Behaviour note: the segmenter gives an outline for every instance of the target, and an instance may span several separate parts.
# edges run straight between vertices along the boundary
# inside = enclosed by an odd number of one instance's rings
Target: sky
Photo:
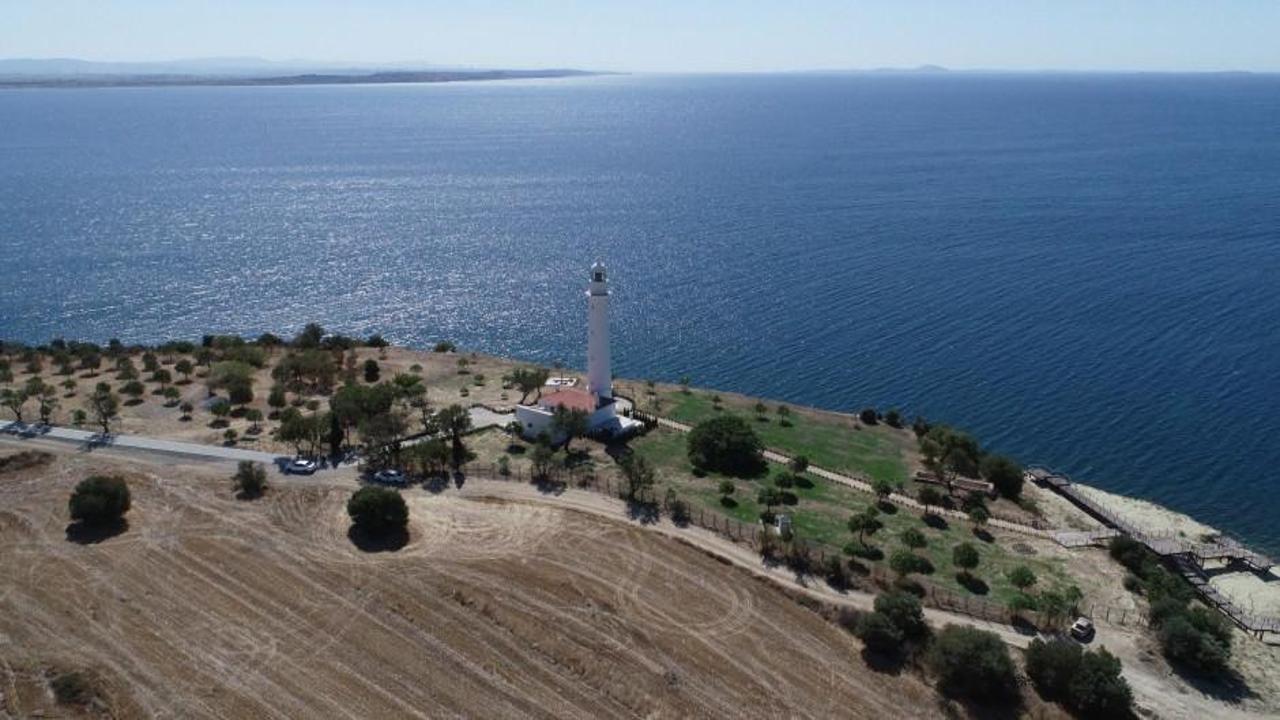
[[[782,71],[940,65],[955,69],[1204,71],[1223,70],[1280,71],[1280,0],[941,0],[774,0],[476,0],[0,0],[0,57],[69,57],[113,62],[225,57],[398,63],[411,61],[447,65],[515,68],[570,67],[595,70],[675,72]]]

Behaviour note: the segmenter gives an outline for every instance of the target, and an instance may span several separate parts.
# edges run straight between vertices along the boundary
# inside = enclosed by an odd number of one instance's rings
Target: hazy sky
[[[911,0],[595,0],[473,1],[387,0],[0,0],[0,57],[74,57],[97,60],[149,60],[223,56],[365,61],[425,61],[444,64],[513,67],[569,67],[645,71],[789,70],[938,64],[956,68],[1196,70],[1238,69],[1280,71],[1280,0],[957,0],[930,2]]]

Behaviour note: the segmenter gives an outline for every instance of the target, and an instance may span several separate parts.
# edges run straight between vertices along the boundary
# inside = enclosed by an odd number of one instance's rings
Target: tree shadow
[[[428,492],[435,494],[439,494],[445,491],[450,486],[450,478],[444,474],[434,474],[423,478],[422,487]]]
[[[652,524],[657,522],[659,518],[659,509],[657,504],[653,502],[647,502],[632,499],[627,501],[627,514],[630,519],[635,520],[643,524]]]
[[[993,543],[995,540],[994,536],[988,531],[982,528],[974,528],[972,532],[974,536],[984,543]]]
[[[879,500],[876,504],[877,508],[882,514],[891,515],[896,514],[899,510],[898,506],[887,500]]]
[[[1179,677],[1200,692],[1204,694],[1227,703],[1236,704],[1257,696],[1246,680],[1234,670],[1228,670],[1222,674],[1206,678],[1203,672],[1179,663],[1170,661],[1170,667]]]
[[[88,523],[84,521],[78,521],[68,524],[65,530],[66,540],[83,545],[96,544],[126,532],[129,526],[127,519],[121,518],[114,521],[103,523]]]
[[[932,528],[943,532],[949,528],[949,524],[946,519],[939,515],[930,513],[923,516],[923,523]]]
[[[236,491],[234,498],[240,501],[250,501],[258,499],[265,495],[265,489],[254,492],[249,492],[242,489]]]
[[[141,398],[134,397],[128,400],[124,401],[123,405],[130,407],[136,406],[141,404],[145,401]]]
[[[1020,634],[1025,636],[1036,637],[1039,633],[1039,628],[1028,619],[1020,614],[1016,614],[1011,618],[1010,625]]]
[[[722,496],[720,499],[721,506],[727,509],[732,509],[737,508],[739,504],[737,500],[730,496]]]
[[[976,595],[984,595],[988,594],[990,589],[987,583],[980,578],[967,572],[960,572],[956,574],[956,581],[963,587],[970,592]]]
[[[905,656],[901,653],[886,653],[874,651],[865,646],[861,651],[861,658],[868,669],[881,674],[897,676],[901,674],[905,665]]]
[[[536,478],[531,482],[537,490],[542,494],[559,496],[564,492],[567,486],[564,481],[545,476]]]
[[[409,535],[407,529],[401,528],[395,530],[380,533],[372,532],[358,525],[353,524],[349,529],[347,534],[350,541],[360,550],[367,553],[394,552],[400,550],[408,543]]]
[[[810,478],[803,474],[795,475],[795,486],[800,489],[811,489],[814,487],[814,483]]]

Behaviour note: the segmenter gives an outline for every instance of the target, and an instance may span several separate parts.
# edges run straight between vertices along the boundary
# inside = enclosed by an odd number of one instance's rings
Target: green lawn
[[[988,584],[987,599],[1005,603],[1017,593],[1007,580],[1007,572],[1018,565],[1027,565],[1040,578],[1035,588],[1042,589],[1071,585],[1059,562],[1017,553],[1010,544],[986,543],[974,536],[969,524],[953,520],[940,529],[925,524],[919,513],[897,508],[896,512],[879,514],[884,527],[867,540],[883,551],[885,559],[906,546],[901,541],[901,533],[909,528],[921,530],[929,545],[917,551],[929,559],[936,570],[927,578],[936,585],[957,592],[968,593],[956,579],[956,569],[952,562],[952,547],[961,542],[970,542],[978,551],[982,561],[973,574]],[[735,483],[734,504],[727,507],[722,504],[718,486],[724,477],[713,473],[701,478],[694,476],[685,452],[685,434],[660,428],[632,441],[631,448],[655,467],[659,484],[656,495],[661,498],[670,486],[692,505],[694,512],[718,513],[748,524],[757,523],[762,507],[755,501],[759,490],[771,482],[779,468],[772,466],[770,475],[757,479],[729,478]],[[809,475],[810,487],[792,487],[798,501],[793,506],[778,506],[775,510],[789,515],[797,537],[821,546],[829,553],[840,551],[856,537],[847,529],[848,518],[874,502],[874,496]]]
[[[914,439],[909,432],[882,426],[865,427],[850,418],[792,410],[785,420],[777,411],[778,405],[769,405],[765,415],[756,416],[753,401],[726,397],[718,404],[713,401],[714,393],[698,390],[685,393],[678,391],[658,391],[658,412],[665,417],[692,425],[722,413],[736,413],[750,420],[757,433],[768,448],[790,456],[803,454],[815,465],[830,470],[886,479],[898,485],[904,483],[908,477],[907,455],[914,447]],[[653,397],[641,406],[653,410]]]

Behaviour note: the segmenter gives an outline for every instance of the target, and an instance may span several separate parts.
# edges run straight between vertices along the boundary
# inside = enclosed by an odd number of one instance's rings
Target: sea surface
[[[481,352],[584,366],[585,285],[589,263],[602,258],[611,270],[615,371],[622,376],[671,380],[688,373],[696,384],[840,410],[894,406],[970,429],[990,448],[1058,468],[1103,488],[1154,500],[1280,553],[1280,76],[940,75],[623,76],[549,81],[358,87],[160,88],[0,91],[0,337],[36,342],[56,337],[149,342],[213,332],[290,333],[312,319],[343,333],[381,332],[396,342],[424,347],[444,338]]]

